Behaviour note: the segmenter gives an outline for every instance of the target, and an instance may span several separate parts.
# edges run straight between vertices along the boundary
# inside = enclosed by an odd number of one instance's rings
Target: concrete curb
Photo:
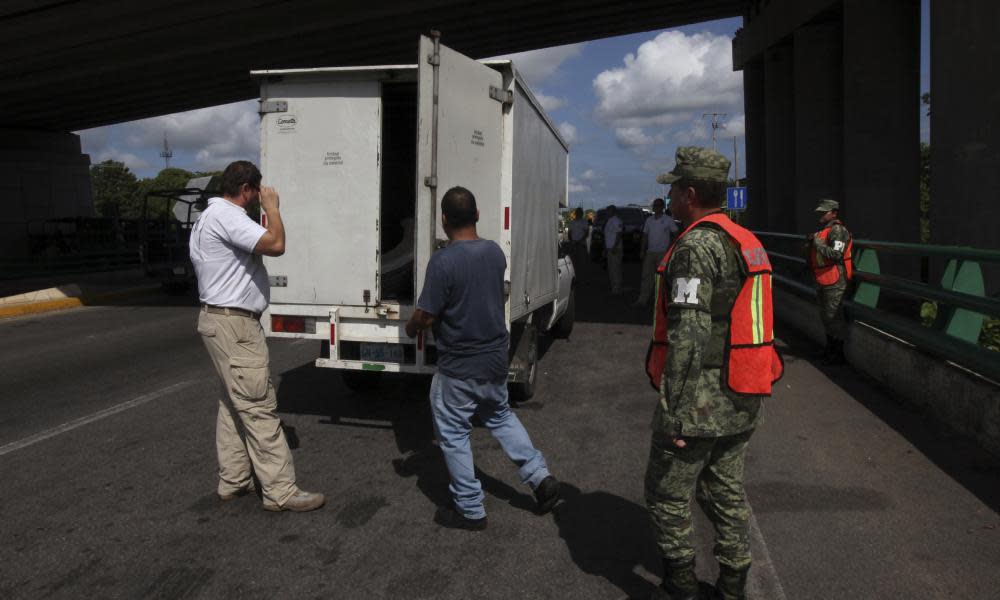
[[[141,296],[159,291],[162,287],[158,284],[153,284],[94,294],[84,293],[78,296],[42,301],[0,306],[0,319],[69,309],[133,297]]]

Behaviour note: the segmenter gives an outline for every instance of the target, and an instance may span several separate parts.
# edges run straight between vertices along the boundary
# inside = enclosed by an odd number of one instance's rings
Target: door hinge
[[[435,66],[440,66],[440,56],[437,54],[429,54],[427,58],[430,65]]]
[[[270,287],[287,287],[287,276],[279,275],[278,275],[268,277]]]
[[[512,105],[513,101],[513,95],[512,91],[499,88],[495,86],[489,86],[489,96],[493,99],[498,101],[506,105]]]
[[[284,100],[259,100],[259,114],[264,115],[262,114],[287,112],[288,108],[288,103]]]
[[[427,187],[436,188],[438,184],[437,183],[437,176],[428,176],[424,178],[424,185]]]

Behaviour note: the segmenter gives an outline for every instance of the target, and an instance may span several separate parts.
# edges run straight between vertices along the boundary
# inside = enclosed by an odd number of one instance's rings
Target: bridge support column
[[[748,205],[746,216],[746,224],[753,229],[766,229],[768,225],[768,214],[765,187],[766,159],[765,130],[765,77],[763,61],[756,61],[745,66],[743,70],[745,119],[745,138],[746,166],[745,175],[747,179]]]
[[[28,255],[28,231],[30,223],[37,222],[40,230],[41,221],[55,217],[92,216],[93,210],[89,172],[90,159],[88,155],[82,154],[79,136],[70,133],[0,129],[0,223],[0,255],[11,259]]]
[[[1000,3],[995,0],[964,0],[960,2],[931,0],[931,44],[932,102],[931,155],[932,207],[931,236],[934,243],[1000,249],[1000,236],[997,232],[1000,215],[1000,95],[997,90],[1000,79],[1000,46],[997,41],[997,26],[1000,22]]]
[[[843,208],[847,222],[856,237],[903,242],[919,242],[919,0],[843,0],[843,124]]]
[[[766,162],[764,166],[765,178],[764,192],[767,205],[767,230],[793,232],[795,224],[794,214],[795,198],[795,163],[796,159],[795,136],[793,56],[790,45],[780,45],[768,49],[764,55],[764,119]]]
[[[817,221],[814,209],[818,200],[825,197],[843,200],[843,91],[841,25],[838,21],[804,26],[794,32],[795,120],[795,179],[794,232],[808,233],[815,229]]]

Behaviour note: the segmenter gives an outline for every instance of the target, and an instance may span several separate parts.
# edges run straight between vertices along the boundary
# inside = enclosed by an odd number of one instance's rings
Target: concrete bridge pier
[[[94,216],[89,175],[90,155],[82,154],[79,136],[71,133],[7,129],[0,129],[0,196],[3,200],[4,210],[0,215],[0,255],[8,259],[24,258],[28,253],[28,235],[29,225],[40,229],[43,220],[57,217]]]

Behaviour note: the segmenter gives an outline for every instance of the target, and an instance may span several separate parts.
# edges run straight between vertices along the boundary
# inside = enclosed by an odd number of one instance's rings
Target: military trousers
[[[749,536],[750,508],[745,495],[743,482],[745,457],[753,429],[734,435],[712,438],[684,438],[687,445],[678,449],[666,435],[654,432],[645,479],[645,498],[657,543],[665,559],[678,562],[694,561],[695,551],[692,543],[693,527],[691,502],[694,495],[716,530],[714,554],[720,564],[739,570],[748,567],[751,562]]]
[[[211,313],[202,310],[199,314],[198,330],[226,391],[220,398],[216,426],[216,445],[219,468],[218,494],[227,495],[247,488],[251,482],[251,474],[255,473],[260,484],[264,503],[281,506],[297,491],[293,459],[278,416],[275,390],[269,374],[269,356],[263,329],[258,321],[249,317]]]
[[[820,316],[826,335],[841,341],[845,340],[847,325],[843,307],[843,300],[847,286],[843,279],[838,283],[828,286],[818,286],[817,300]]]

